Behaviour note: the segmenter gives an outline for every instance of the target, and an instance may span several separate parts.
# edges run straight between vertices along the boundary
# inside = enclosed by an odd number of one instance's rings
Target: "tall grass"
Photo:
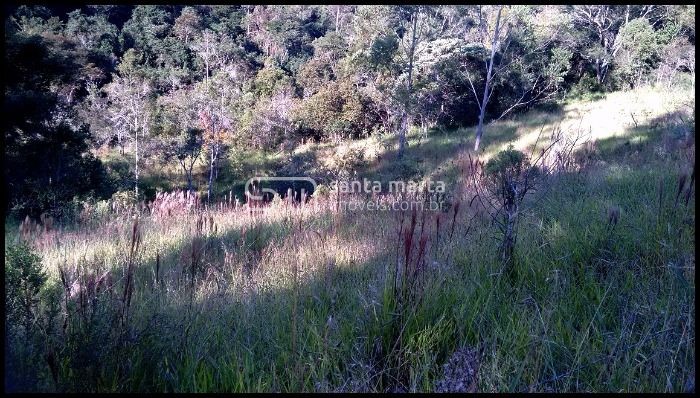
[[[520,221],[512,276],[501,276],[498,231],[471,195],[463,178],[467,153],[455,156],[453,194],[444,212],[377,212],[342,210],[332,192],[303,204],[281,201],[265,205],[240,205],[228,198],[207,207],[192,204],[186,194],[159,195],[154,203],[92,215],[76,224],[26,221],[23,227],[6,224],[6,245],[25,240],[39,253],[48,278],[37,313],[37,324],[46,325],[31,339],[9,332],[7,366],[15,366],[22,344],[34,347],[33,380],[5,379],[10,390],[45,391],[684,391],[694,376],[695,355],[694,258],[695,229],[694,156],[680,140],[668,140],[662,130],[643,142],[627,145],[601,141],[576,162],[578,166],[557,173],[525,201]]]

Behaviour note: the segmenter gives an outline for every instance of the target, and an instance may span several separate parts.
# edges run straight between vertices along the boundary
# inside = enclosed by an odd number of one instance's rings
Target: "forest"
[[[4,141],[3,204],[5,223],[5,391],[26,392],[694,392],[694,258],[695,5],[4,5]]]

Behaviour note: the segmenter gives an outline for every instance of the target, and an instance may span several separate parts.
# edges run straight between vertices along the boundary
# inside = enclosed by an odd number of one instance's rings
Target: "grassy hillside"
[[[547,145],[554,131],[580,139],[572,166],[545,179],[525,200],[519,217],[514,272],[500,273],[499,234],[489,216],[472,199],[465,173],[474,130],[411,132],[405,159],[394,158],[395,137],[373,137],[351,142],[302,145],[287,153],[242,155],[236,172],[224,173],[217,198],[255,174],[312,176],[327,186],[340,171],[358,179],[444,179],[451,196],[445,212],[337,211],[334,192],[316,196],[304,207],[277,202],[257,212],[245,207],[186,212],[180,204],[158,214],[128,210],[116,214],[103,208],[86,211],[80,224],[28,230],[6,225],[6,246],[24,236],[40,255],[48,277],[39,321],[49,338],[28,337],[21,352],[14,354],[10,379],[19,388],[78,391],[686,391],[695,378],[695,288],[694,93],[641,89],[610,94],[594,102],[572,101],[558,109],[538,110],[487,125],[480,159],[487,160],[509,145],[529,153]],[[46,348],[54,359],[33,361],[32,356]],[[159,175],[153,164],[144,182]],[[161,171],[169,182],[178,175]]]
[[[255,176],[313,176],[317,181],[328,184],[333,181],[340,169],[346,169],[360,176],[385,181],[401,178],[445,179],[452,182],[456,181],[455,159],[460,152],[473,146],[475,128],[462,128],[454,130],[431,129],[427,135],[414,128],[408,135],[409,146],[405,159],[401,162],[396,161],[394,152],[397,146],[397,136],[375,136],[360,140],[318,143],[310,142],[271,153],[250,149],[239,149],[230,153],[224,160],[214,189],[215,197],[221,198],[232,190],[240,200],[244,200],[243,187],[248,178]],[[677,115],[692,112],[694,105],[694,94],[692,89],[675,89],[670,91],[644,87],[636,90],[610,93],[594,100],[578,99],[569,100],[562,105],[518,115],[512,119],[497,121],[487,126],[479,159],[486,161],[499,151],[511,145],[520,150],[531,150],[539,135],[539,149],[544,146],[554,130],[559,129],[569,136],[580,135],[580,142],[595,141],[605,149],[630,139],[642,140],[654,130],[685,123]],[[145,160],[142,173],[143,189],[151,197],[157,192],[186,188],[186,180],[181,168],[173,163],[167,163],[156,157]],[[110,168],[128,174],[128,162],[115,149],[97,154]],[[207,191],[208,166],[207,159],[203,156],[195,165],[195,187],[202,195]]]

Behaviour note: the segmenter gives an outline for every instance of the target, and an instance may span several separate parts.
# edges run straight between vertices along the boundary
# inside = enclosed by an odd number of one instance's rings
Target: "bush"
[[[306,100],[297,110],[295,117],[299,124],[302,131],[312,132],[307,135],[322,136],[332,136],[346,138],[357,138],[367,134],[379,121],[375,118],[376,112],[371,111],[374,106],[372,99],[358,91],[352,81],[336,81],[328,84]]]
[[[6,359],[5,388],[12,391],[20,391],[34,388],[39,382],[39,368],[34,364],[41,361],[41,338],[37,332],[41,329],[34,326],[38,319],[39,294],[47,279],[41,267],[41,258],[26,244],[22,243],[17,245],[7,247],[5,251],[5,348]]]
[[[329,165],[328,166],[332,173],[337,175],[346,177],[350,175],[360,167],[364,162],[364,152],[362,148],[350,147],[340,147],[333,156]]]
[[[487,162],[485,166],[486,175],[491,177],[491,182],[498,184],[506,180],[510,180],[519,176],[523,171],[527,164],[527,160],[524,154],[510,146],[509,148],[498,153],[497,156]]]
[[[604,89],[597,81],[596,77],[590,74],[586,74],[580,78],[578,82],[571,87],[567,95],[568,99],[596,100],[601,98]]]
[[[7,247],[5,253],[5,298],[6,319],[9,324],[23,324],[28,328],[31,323],[34,314],[33,310],[36,306],[39,292],[46,280],[46,276],[41,267],[41,259],[27,244],[21,244]]]

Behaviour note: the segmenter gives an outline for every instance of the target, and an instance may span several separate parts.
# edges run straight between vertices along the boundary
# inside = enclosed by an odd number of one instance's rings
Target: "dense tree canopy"
[[[115,189],[138,189],[139,158],[158,157],[181,166],[187,178],[183,185],[192,188],[192,167],[197,160],[209,166],[209,191],[215,182],[222,160],[236,152],[229,149],[248,147],[277,151],[281,146],[305,139],[355,138],[380,133],[398,134],[401,146],[407,129],[474,124],[502,117],[573,92],[627,88],[650,82],[668,84],[686,72],[694,73],[694,6],[635,5],[555,6],[187,6],[142,5],[66,7],[18,6],[5,17],[5,61],[7,68],[5,96],[5,187],[8,194],[6,208],[37,213],[54,207],[76,195],[107,195]],[[93,154],[101,146],[118,146],[133,175],[127,183],[110,180]]]

